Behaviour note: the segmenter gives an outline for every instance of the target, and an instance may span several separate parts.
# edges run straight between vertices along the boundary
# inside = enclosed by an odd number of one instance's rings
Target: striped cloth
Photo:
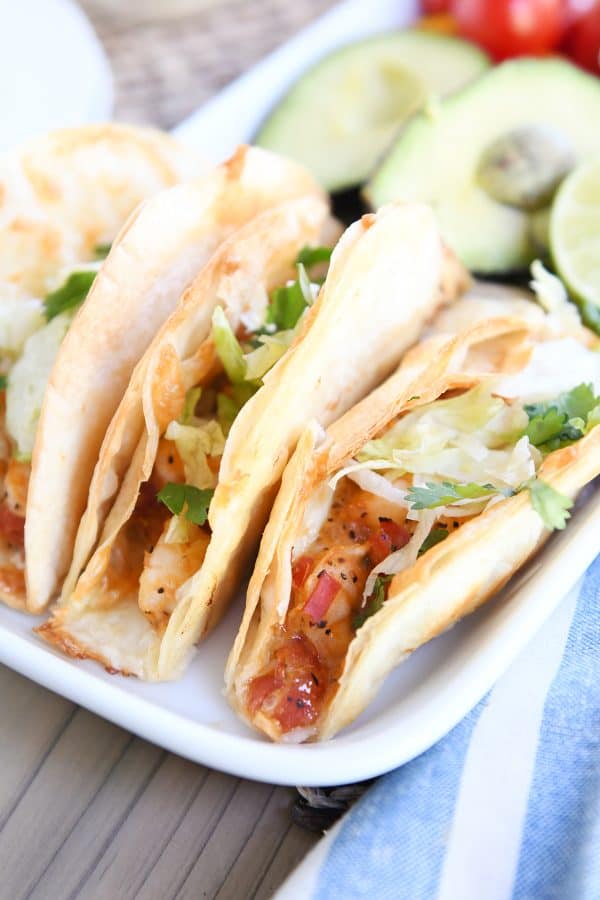
[[[478,706],[439,743],[414,761],[381,778],[315,847],[276,895],[277,900],[352,900],[359,897],[386,900],[594,900],[600,899],[600,555],[532,642]]]

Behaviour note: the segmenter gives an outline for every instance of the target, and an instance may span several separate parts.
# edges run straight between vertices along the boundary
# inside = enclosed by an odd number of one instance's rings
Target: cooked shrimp
[[[165,525],[163,531],[152,552],[145,554],[144,567],[139,584],[139,606],[148,617],[156,630],[161,631],[165,628],[169,617],[175,606],[177,590],[202,564],[210,538],[206,530],[188,522],[190,539],[184,542],[166,542],[166,537],[170,523],[170,519]]]

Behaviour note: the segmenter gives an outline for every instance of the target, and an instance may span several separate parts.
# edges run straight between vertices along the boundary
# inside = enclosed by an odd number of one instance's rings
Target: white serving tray
[[[242,595],[219,627],[201,647],[185,677],[175,684],[151,685],[107,673],[94,663],[69,660],[39,640],[31,631],[36,620],[0,607],[0,660],[30,678],[147,739],[188,758],[237,775],[278,784],[332,785],[364,779],[388,771],[421,753],[443,736],[478,702],[545,621],[597,554],[600,529],[600,489],[594,490],[574,516],[565,532],[553,536],[542,553],[492,602],[453,629],[417,652],[389,678],[376,700],[356,722],[329,743],[297,746],[271,744],[239,722],[222,695],[223,668],[242,613]],[[365,5],[364,0],[351,0],[340,5],[233,84],[178,128],[180,135],[218,159],[250,136],[279,93],[315,58],[343,42],[410,21],[415,9],[408,2],[400,16],[401,0],[382,0]]]

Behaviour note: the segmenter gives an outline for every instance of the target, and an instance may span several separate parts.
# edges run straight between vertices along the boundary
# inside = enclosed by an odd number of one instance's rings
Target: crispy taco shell
[[[397,204],[365,218],[348,229],[334,251],[327,279],[291,348],[265,377],[263,385],[238,414],[228,436],[209,513],[211,536],[202,565],[178,591],[177,601],[163,634],[153,628],[138,607],[136,592],[104,607],[99,587],[116,535],[133,511],[141,482],[149,478],[156,456],[158,438],[168,423],[157,415],[157,390],[161,383],[168,390],[164,359],[173,349],[183,371],[191,359],[205,355],[204,330],[198,324],[199,310],[222,303],[235,328],[240,307],[262,297],[279,282],[282,262],[291,260],[307,238],[306,228],[299,233],[288,213],[277,223],[278,210],[264,216],[223,246],[203,272],[137,368],[120,413],[128,426],[115,426],[122,434],[98,467],[108,473],[114,463],[115,447],[125,441],[134,457],[108,517],[99,546],[70,597],[66,594],[50,621],[42,629],[42,635],[70,653],[95,657],[111,668],[154,680],[179,676],[195,644],[219,621],[260,537],[281,473],[307,418],[316,417],[326,426],[387,375],[439,305],[465,288],[466,273],[443,248],[431,212],[422,206]],[[311,224],[313,240],[321,222]],[[198,382],[198,369],[186,388]]]
[[[94,259],[98,245],[113,243],[128,216],[146,198],[202,170],[198,159],[168,136],[151,129],[109,124],[59,130],[33,140],[0,156],[0,284],[14,300],[44,296],[56,274],[64,268]],[[85,412],[76,404],[68,416],[63,410],[54,425],[48,420],[39,446],[32,498],[34,506],[41,506],[45,514],[40,525],[51,544],[62,544],[62,557],[69,553],[76,513],[63,493],[65,465],[57,482],[53,482],[55,471],[39,473],[42,449],[62,440],[61,429],[79,428],[87,419],[94,426],[95,412],[91,405]],[[4,533],[0,541],[0,600],[21,609],[25,604],[25,560],[21,538],[16,545]],[[55,584],[55,559],[46,553],[46,541],[34,540],[29,556],[36,598],[32,608],[39,609],[48,597],[47,583]],[[7,466],[11,453],[2,410],[0,416],[0,457],[3,470]],[[95,289],[97,300],[93,327],[97,337],[107,281]],[[83,367],[83,352],[78,365],[69,365],[67,374],[75,383]],[[69,460],[67,496],[72,482],[84,483],[87,474],[83,470],[76,480]],[[99,350],[91,364],[104,370]],[[113,388],[108,377],[105,396],[110,397]]]
[[[490,598],[527,560],[551,534],[532,507],[526,491],[496,503],[458,529],[390,581],[386,603],[357,630],[347,649],[342,670],[332,698],[312,727],[287,736],[268,715],[249,712],[247,691],[250,681],[264,672],[280,639],[280,629],[285,623],[292,590],[292,549],[302,543],[310,502],[319,502],[319,491],[327,488],[328,481],[369,440],[374,437],[401,412],[435,400],[449,390],[472,387],[488,372],[513,373],[525,363],[523,351],[543,326],[538,314],[506,317],[476,323],[456,337],[440,334],[430,337],[408,355],[396,373],[331,427],[326,436],[315,422],[306,428],[284,474],[249,586],[243,620],[226,667],[226,688],[231,704],[241,716],[275,740],[327,739],[354,720],[374,697],[385,677],[415,649],[433,638]],[[548,454],[538,474],[543,480],[571,499],[600,472],[600,428],[596,427],[576,444]],[[442,312],[433,325],[446,329],[474,310],[469,300],[457,302],[457,314]],[[485,314],[485,297],[479,314]]]
[[[71,561],[78,523],[85,508],[90,481],[104,435],[136,364],[190,282],[224,238],[265,209],[288,198],[309,194],[321,198],[321,189],[301,167],[263,151],[241,147],[230,160],[201,177],[158,193],[136,209],[122,228],[84,303],[63,341],[47,387],[37,432],[28,494],[25,539],[28,609],[39,613],[55,595]],[[95,519],[89,543],[93,546],[105,510],[101,502],[95,506]],[[110,182],[111,190],[103,205],[108,208],[118,185]],[[88,197],[91,212],[102,205],[95,195]],[[130,152],[125,161],[137,162],[137,156]],[[117,154],[113,167],[118,174],[120,158]],[[122,150],[124,142],[121,138],[114,149]],[[82,184],[82,196],[88,185]]]

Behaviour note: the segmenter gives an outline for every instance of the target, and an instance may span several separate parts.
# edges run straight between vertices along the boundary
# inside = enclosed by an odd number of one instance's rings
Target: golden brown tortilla
[[[96,246],[113,242],[127,217],[144,199],[207,167],[197,157],[166,135],[152,129],[106,124],[59,130],[35,139],[0,156],[0,292],[14,300],[42,297],[55,286],[56,277],[66,267],[96,259]],[[47,600],[48,586],[55,583],[56,573],[50,545],[62,542],[61,554],[68,556],[76,512],[70,507],[68,493],[74,480],[71,466],[67,477],[60,478],[68,464],[65,459],[61,473],[34,466],[38,473],[31,492],[33,509],[41,504],[43,513],[40,525],[46,537],[41,541],[35,537],[27,555],[31,563],[28,574],[32,581],[34,598],[32,609],[39,609]],[[0,600],[18,608],[25,606],[25,557],[21,543],[13,544],[3,535],[0,539]],[[38,450],[61,441],[63,428],[76,430],[89,420],[94,427],[95,413],[92,407],[75,404],[68,415],[63,410],[54,425],[48,422]],[[0,428],[0,499],[5,499],[4,475],[11,453],[2,413]],[[110,279],[110,273],[96,289],[96,317],[103,318],[102,296]],[[98,371],[104,371],[100,343],[93,362]],[[78,476],[77,486],[87,490],[85,464]],[[107,371],[105,403],[110,402],[113,387]],[[73,381],[81,371],[82,365],[68,369]],[[94,319],[93,332],[98,338],[99,328]]]
[[[465,272],[443,248],[431,212],[423,206],[396,204],[364,218],[346,231],[334,252],[326,282],[291,348],[264,378],[264,384],[241,410],[228,436],[209,516],[212,533],[203,564],[182,588],[163,635],[154,630],[137,605],[137,595],[129,594],[107,605],[100,586],[116,534],[132,513],[141,481],[148,478],[154,463],[160,428],[155,395],[160,383],[168,390],[168,379],[162,379],[164,353],[174,350],[182,370],[198,353],[204,331],[197,323],[201,310],[222,303],[235,325],[240,306],[266,297],[265,286],[280,284],[282,259],[290,261],[308,236],[292,229],[293,217],[275,223],[276,209],[225,243],[200,276],[180,308],[166,324],[133,375],[128,410],[123,407],[123,419],[129,422],[115,446],[127,441],[133,459],[120,492],[108,516],[101,541],[73,593],[67,595],[41,633],[67,652],[94,657],[109,667],[150,679],[178,677],[196,644],[222,616],[263,527],[281,473],[307,418],[317,417],[325,426],[387,375],[441,303],[454,297],[466,284]],[[105,483],[116,452],[113,445],[102,463]],[[269,253],[280,258],[275,272]]]
[[[292,197],[310,195],[321,199],[322,192],[309,174],[299,166],[261,150],[241,147],[230,160],[199,178],[158,193],[135,210],[121,230],[84,303],[64,339],[48,384],[37,431],[29,490],[25,535],[28,610],[40,613],[56,593],[70,564],[79,520],[85,508],[91,478],[103,438],[134,367],[186,288],[223,239],[263,210]],[[135,167],[128,196],[141,176],[136,143],[128,149],[117,126],[116,159],[103,168],[116,174],[109,181],[110,191],[102,204],[96,194],[88,198],[90,212],[109,208],[114,195],[121,198],[121,181],[117,180],[122,156]],[[101,502],[95,508],[94,531],[81,566],[91,551],[105,510]],[[103,131],[102,143],[87,162],[99,165],[110,149]],[[88,183],[84,181],[81,192],[83,198]],[[80,214],[75,225],[84,226]]]
[[[488,372],[513,373],[527,363],[533,343],[545,334],[544,316],[534,316],[483,319],[454,337],[441,333],[430,337],[408,354],[396,373],[331,427],[326,436],[314,422],[307,427],[284,474],[249,586],[244,617],[226,667],[226,687],[230,701],[241,716],[275,740],[285,739],[274,722],[260,712],[251,717],[246,706],[246,690],[250,679],[264,671],[278,640],[278,629],[285,621],[292,590],[292,550],[302,538],[307,511],[335,472],[339,471],[363,445],[375,436],[402,411],[431,402],[450,389],[472,387]],[[348,648],[342,675],[332,700],[304,739],[327,739],[355,719],[375,695],[386,675],[413,651],[489,599],[540,546],[550,533],[531,505],[526,491],[494,504],[454,532],[390,581],[386,603],[358,629]],[[542,479],[570,498],[600,472],[600,428],[596,427],[576,444],[549,454],[538,473]],[[446,329],[464,313],[474,312],[469,300],[462,300],[434,320],[432,331]],[[509,302],[507,313],[519,310]]]

